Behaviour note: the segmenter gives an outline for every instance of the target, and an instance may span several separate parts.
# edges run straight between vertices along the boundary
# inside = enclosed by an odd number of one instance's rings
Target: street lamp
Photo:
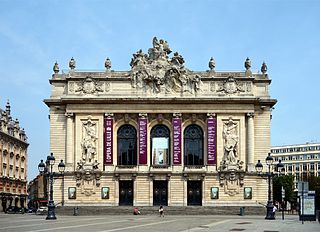
[[[45,164],[42,159],[38,166],[38,171],[39,169],[40,174],[46,174],[49,176],[50,190],[50,195],[48,205],[48,211],[47,215],[46,220],[54,220],[56,219],[55,212],[55,207],[53,197],[53,176],[54,178],[53,166],[55,162],[55,158],[53,155],[53,153],[50,154],[52,155],[47,156],[46,164]],[[63,160],[61,160],[61,161],[58,165],[58,169],[61,174],[63,173],[65,169],[65,165],[63,162]]]
[[[268,155],[266,158],[266,163],[268,167],[268,172],[267,170],[266,175],[268,179],[268,201],[266,206],[267,210],[265,219],[269,220],[273,220],[275,219],[273,211],[274,206],[271,198],[271,179],[275,173],[271,172],[271,167],[273,163],[273,158],[271,155],[271,153],[268,153]],[[263,166],[259,159],[258,162],[255,167],[257,172],[260,174],[262,173],[263,167]],[[281,160],[279,160],[279,162],[277,165],[277,171],[282,173],[283,171],[284,173],[284,166],[281,162]]]

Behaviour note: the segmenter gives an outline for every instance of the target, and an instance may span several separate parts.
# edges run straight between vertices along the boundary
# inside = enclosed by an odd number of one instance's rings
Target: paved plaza
[[[264,220],[263,216],[215,216],[217,215],[185,216],[167,215],[161,218],[157,216],[143,215],[136,216],[132,215],[122,215],[112,216],[108,215],[90,216],[61,216],[57,215],[57,220],[49,221],[45,219],[46,215],[23,214],[25,215],[11,214],[6,214],[0,213],[0,232],[21,232],[59,231],[70,232],[75,231],[80,232],[84,231],[95,232],[130,231],[130,232],[139,231],[151,232],[156,231],[175,232],[179,231],[183,232],[192,231],[217,231],[221,232],[226,231],[248,231],[265,232],[288,231],[292,232],[299,231],[320,231],[320,223],[317,221],[301,223],[296,215],[287,215],[284,221],[280,217],[273,221]]]

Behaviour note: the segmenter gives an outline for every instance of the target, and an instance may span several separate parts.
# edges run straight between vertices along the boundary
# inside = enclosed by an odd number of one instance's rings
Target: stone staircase
[[[237,206],[228,206],[210,207],[194,206],[182,207],[164,206],[165,214],[168,215],[238,215],[242,214],[247,215],[264,215],[266,212],[266,208],[262,206],[248,206],[241,209]],[[56,209],[56,215],[79,215],[83,216],[94,215],[132,215],[133,213],[134,206],[81,206],[77,207],[65,206],[57,206]],[[154,206],[150,207],[145,206],[143,207],[138,207],[142,215],[158,215],[158,207]]]

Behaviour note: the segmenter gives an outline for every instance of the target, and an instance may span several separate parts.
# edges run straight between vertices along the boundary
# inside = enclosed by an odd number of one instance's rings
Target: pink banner
[[[216,118],[208,118],[207,121],[207,139],[208,137],[207,144],[207,164],[210,165],[215,165],[216,163],[216,124]]]
[[[176,165],[181,165],[181,118],[175,118],[172,120],[173,128],[173,164]]]
[[[146,163],[147,165],[147,122],[148,124],[147,118],[139,118],[139,164],[145,165]]]
[[[113,163],[113,118],[105,118],[104,121],[104,129],[105,127],[104,136],[104,161],[105,165],[112,165]]]

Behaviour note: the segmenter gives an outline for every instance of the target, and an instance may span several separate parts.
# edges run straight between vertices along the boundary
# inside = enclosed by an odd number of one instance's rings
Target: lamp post
[[[54,220],[56,219],[55,212],[55,207],[53,197],[53,176],[54,178],[53,166],[55,162],[55,158],[53,155],[53,153],[50,154],[52,155],[47,156],[46,164],[45,164],[42,159],[41,161],[38,166],[38,167],[40,174],[47,174],[49,178],[50,189],[48,207],[48,211],[47,215],[46,220]],[[63,173],[65,169],[65,165],[63,162],[63,160],[62,159],[58,166],[58,169],[60,173]]]
[[[266,163],[268,167],[268,172],[267,170],[266,175],[268,179],[268,199],[266,207],[267,209],[266,215],[265,219],[269,220],[273,220],[275,219],[273,211],[274,206],[272,201],[271,194],[272,194],[271,187],[271,180],[274,174],[275,173],[271,172],[271,167],[273,163],[273,158],[271,155],[271,153],[268,153],[268,155],[266,158]],[[262,173],[263,167],[263,166],[259,159],[258,162],[255,167],[257,172],[260,174]],[[281,162],[281,160],[279,160],[279,162],[277,165],[277,171],[284,171],[284,166]]]

